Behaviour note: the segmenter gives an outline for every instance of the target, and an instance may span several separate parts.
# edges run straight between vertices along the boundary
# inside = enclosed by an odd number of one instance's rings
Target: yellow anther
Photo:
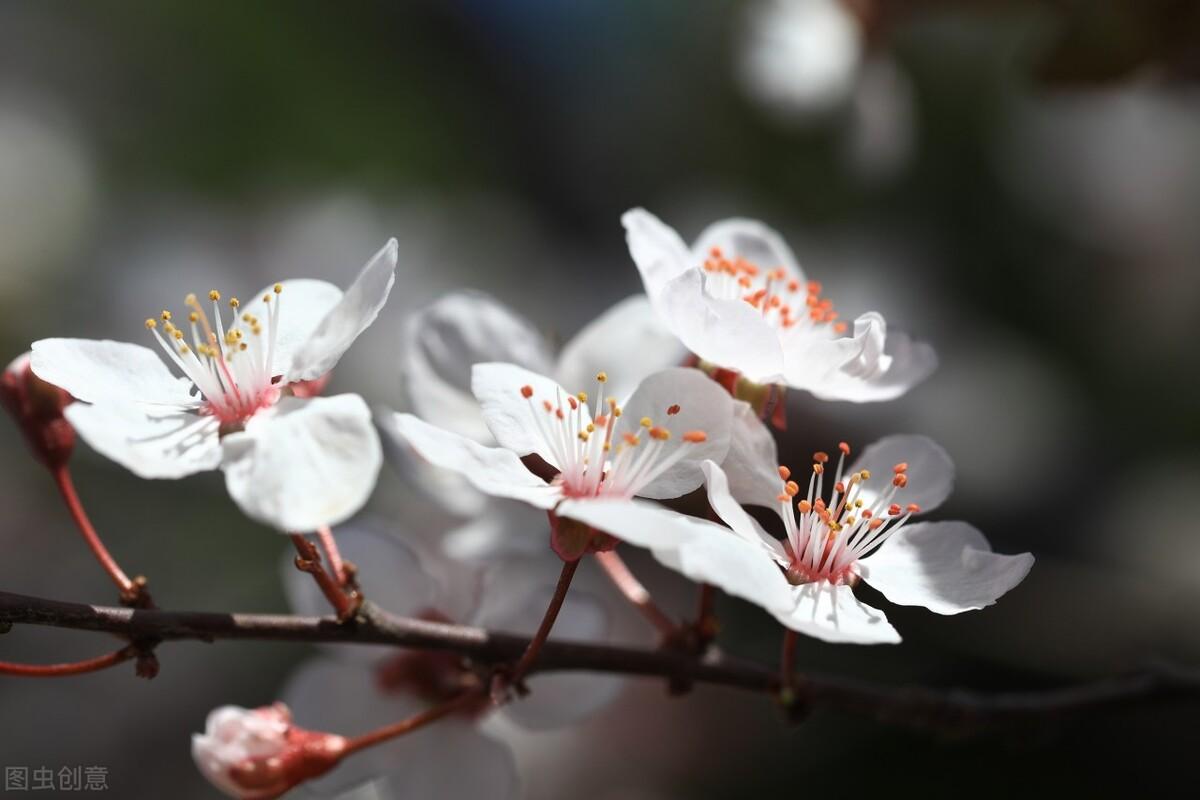
[[[621,407],[614,406],[612,409],[612,413],[613,417],[620,417],[623,413]]]
[[[191,351],[189,347],[185,342],[178,347],[180,354],[187,354]]]
[[[198,302],[196,296],[194,293],[190,293],[185,296],[185,305],[194,305]]]
[[[199,314],[194,311],[189,313],[189,321],[193,323],[197,322],[199,319]]]
[[[608,377],[605,372],[601,371],[596,376],[596,380],[601,383],[605,383],[607,381]]]
[[[173,337],[177,340],[181,340],[183,337],[183,332],[175,328],[172,332]]]
[[[163,310],[161,313],[161,317],[164,321],[168,321],[172,319],[172,313],[168,310]]]
[[[617,406],[617,402],[615,398],[611,397],[607,400],[610,410],[615,410]]]
[[[861,509],[862,508],[864,504],[862,499],[860,498],[861,499],[856,499],[854,503],[854,507],[857,508]]]
[[[275,283],[273,287],[274,293],[278,295],[282,292],[283,286],[281,283]]]
[[[848,516],[845,520],[845,525],[849,527],[854,525],[856,520],[853,516]]]
[[[210,300],[215,301],[219,301],[221,297],[220,292],[214,289],[210,291],[208,295]]]
[[[582,442],[587,442],[589,438],[589,433],[586,431],[579,431],[578,437]]]
[[[588,396],[586,392],[578,392],[576,396],[579,401],[585,403],[587,402]]]
[[[864,469],[858,474],[861,476],[861,480],[866,481],[871,477],[869,470]]]
[[[269,304],[271,298],[271,294],[264,294],[263,298],[262,299],[263,302]]]
[[[648,417],[643,417],[640,421],[640,425],[645,428],[649,428],[653,426],[652,420]]]
[[[153,329],[157,327],[157,321],[152,318],[147,318],[145,321],[145,327],[148,329]]]
[[[595,431],[595,426],[593,423],[589,423],[586,427],[587,433],[591,433]]]
[[[248,345],[244,343],[242,343],[238,346],[240,350],[245,351],[248,347]]]
[[[602,448],[604,452],[609,452],[611,449],[611,443],[609,442],[605,442]]]
[[[229,300],[229,304],[232,308],[236,309],[240,306],[240,302],[237,297],[233,297]]]

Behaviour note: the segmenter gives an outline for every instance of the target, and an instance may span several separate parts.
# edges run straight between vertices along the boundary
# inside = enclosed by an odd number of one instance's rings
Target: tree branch
[[[398,617],[366,602],[355,618],[341,625],[334,617],[163,611],[85,605],[0,592],[0,629],[9,624],[30,624],[111,633],[136,641],[245,639],[305,642],[333,642],[453,651],[485,665],[511,664],[521,657],[529,638],[471,627]],[[792,712],[822,708],[912,727],[965,732],[996,725],[1046,720],[1114,710],[1121,707],[1177,699],[1200,700],[1200,673],[1160,665],[1141,672],[1059,689],[988,694],[970,691],[887,687],[843,677],[803,674],[794,676]],[[557,640],[546,642],[531,672],[578,670],[664,678],[676,681],[717,685],[764,693],[777,693],[780,681],[777,669],[712,652],[700,658],[679,651],[642,649]]]

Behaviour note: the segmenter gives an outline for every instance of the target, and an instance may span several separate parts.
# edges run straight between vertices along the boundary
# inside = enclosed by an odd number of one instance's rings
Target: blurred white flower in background
[[[69,128],[54,121],[52,115],[37,112],[37,103],[26,104],[0,95],[0,307],[7,313],[18,311],[24,304],[19,299],[46,282],[46,269],[61,268],[76,255],[92,219],[96,197],[92,164],[83,144]]]
[[[828,112],[846,101],[854,87],[864,47],[862,32],[858,22],[840,0],[761,0],[748,9],[744,38],[741,44],[739,75],[746,92],[765,107],[784,116],[801,116]]]

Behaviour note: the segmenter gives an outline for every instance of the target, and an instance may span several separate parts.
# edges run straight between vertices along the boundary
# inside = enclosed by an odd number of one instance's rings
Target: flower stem
[[[118,588],[124,605],[148,605],[148,596],[144,591],[144,579],[131,580],[120,567],[104,545],[86,513],[74,486],[68,467],[64,465],[52,470],[52,474],[67,507],[85,541],[102,567],[106,571]]]
[[[290,537],[298,554],[295,563],[297,568],[312,575],[319,588],[333,607],[339,620],[344,622],[352,618],[358,611],[359,599],[349,597],[322,565],[320,553],[315,545],[299,534],[291,534]]]
[[[121,649],[95,658],[74,662],[41,665],[0,662],[0,674],[27,677],[53,677],[70,676],[99,671],[123,662],[137,655],[135,647],[128,646]]]
[[[483,690],[475,689],[463,693],[441,704],[399,721],[353,738],[348,738],[343,757],[415,731],[441,719],[479,700]]]
[[[664,637],[674,635],[679,628],[654,602],[648,590],[640,583],[617,553],[612,550],[595,554],[596,558],[610,580],[616,587],[642,614]]]
[[[790,703],[794,688],[795,654],[798,637],[797,631],[785,627],[782,645],[780,665],[780,696],[785,704]]]
[[[514,668],[509,680],[510,685],[518,685],[533,666],[542,647],[549,635],[565,599],[574,575],[581,561],[577,559],[573,561],[564,562],[555,590],[538,629]]]
[[[329,561],[330,569],[339,585],[344,586],[346,582],[346,576],[343,561],[331,530],[328,526],[319,527],[316,532],[324,552]]]
[[[715,638],[718,628],[718,621],[716,617],[714,608],[715,600],[715,589],[711,584],[702,583],[699,588],[697,604],[696,620],[694,624],[701,645],[707,645]]]

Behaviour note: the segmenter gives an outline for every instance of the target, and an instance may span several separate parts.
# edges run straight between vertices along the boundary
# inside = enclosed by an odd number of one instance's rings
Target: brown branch
[[[112,633],[135,640],[201,640],[234,639],[371,644],[458,652],[484,665],[512,664],[524,653],[529,638],[470,627],[398,617],[365,602],[356,618],[342,624],[332,617],[163,611],[85,605],[0,592],[0,628],[7,624],[32,624]],[[794,708],[821,708],[854,714],[893,724],[953,731],[969,731],[987,726],[1025,721],[1042,723],[1055,718],[1107,711],[1132,705],[1176,699],[1200,700],[1200,673],[1160,665],[1141,672],[1059,689],[988,694],[970,691],[888,687],[839,676],[798,674],[793,682]],[[655,677],[775,694],[779,688],[779,670],[712,652],[702,657],[670,650],[652,650],[553,640],[543,646],[533,672],[576,670]]]

